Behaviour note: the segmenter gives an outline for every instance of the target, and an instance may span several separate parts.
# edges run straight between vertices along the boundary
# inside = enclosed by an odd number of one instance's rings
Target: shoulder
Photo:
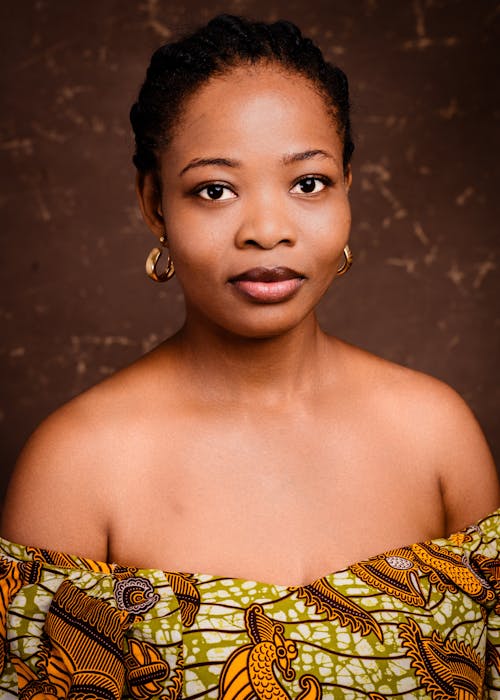
[[[114,499],[119,498],[118,474],[140,458],[147,459],[145,452],[148,443],[146,407],[154,389],[154,382],[149,371],[144,371],[144,362],[139,362],[117,373],[68,402],[42,422],[27,442],[17,462],[8,490],[2,517],[2,535],[11,541],[68,552],[101,560],[106,558],[110,514]]]
[[[438,481],[441,492],[448,531],[454,531],[472,523],[499,506],[500,498],[497,473],[487,442],[473,413],[461,396],[446,383],[428,375],[385,360],[355,348],[351,348],[350,370],[356,378],[357,386],[360,392],[364,392],[371,412],[377,412],[380,421],[394,431],[394,439],[404,439],[414,450],[421,469],[429,469]]]

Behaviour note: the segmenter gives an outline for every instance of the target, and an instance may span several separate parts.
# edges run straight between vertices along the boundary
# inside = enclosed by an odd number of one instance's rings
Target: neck
[[[310,314],[300,325],[281,335],[268,338],[244,338],[233,335],[221,328],[207,327],[203,323],[187,321],[174,339],[189,376],[196,379],[197,385],[208,399],[235,401],[258,400],[264,404],[268,404],[309,396],[321,385],[322,368],[331,339],[321,330],[314,314]]]

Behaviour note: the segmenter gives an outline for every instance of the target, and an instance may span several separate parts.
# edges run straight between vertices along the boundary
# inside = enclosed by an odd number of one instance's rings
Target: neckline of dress
[[[179,575],[192,578],[201,583],[207,583],[219,581],[232,581],[235,586],[241,586],[251,584],[255,587],[265,587],[285,591],[310,586],[322,579],[330,580],[347,574],[350,568],[370,560],[387,556],[395,550],[407,549],[424,542],[429,542],[437,544],[446,543],[456,546],[461,546],[449,541],[461,532],[477,531],[482,523],[491,518],[500,517],[500,507],[471,525],[449,535],[419,542],[390,548],[365,559],[355,561],[344,567],[326,574],[307,583],[299,584],[281,584],[263,581],[256,579],[220,574],[213,574],[198,572],[187,572],[170,569],[166,570],[155,567],[142,567],[105,562],[48,548],[24,545],[14,543],[0,536],[0,556],[2,551],[9,556],[31,562],[34,558],[28,553],[28,549],[39,550],[46,552],[56,558],[64,558],[75,566],[63,566],[49,562],[45,563],[57,569],[70,570],[79,569],[87,571],[92,571],[97,574],[113,574],[114,570],[127,569],[133,569],[138,577],[157,574],[167,576]]]

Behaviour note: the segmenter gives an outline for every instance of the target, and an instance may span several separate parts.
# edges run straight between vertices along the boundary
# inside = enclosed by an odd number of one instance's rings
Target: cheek
[[[169,212],[166,223],[166,229],[171,253],[180,277],[183,269],[192,273],[213,268],[217,260],[223,258],[224,238],[221,234],[220,222],[213,220],[205,214],[198,212],[196,208],[184,206],[168,206],[168,200],[164,210]]]
[[[345,231],[349,232],[351,221],[351,210],[349,201],[347,191],[343,190],[339,194],[335,203],[335,207],[332,213],[332,217],[334,220],[334,226],[338,229],[339,233]]]
[[[344,248],[348,241],[351,227],[351,215],[350,206],[347,198],[343,198],[332,207],[327,209],[316,219],[315,234],[313,244],[317,265],[323,267],[329,267],[338,261],[342,254]]]
[[[181,235],[177,237],[172,236],[171,245],[171,253],[177,268],[180,270],[185,269],[190,272],[202,272],[215,271],[224,256],[224,247],[219,237],[216,232],[207,231],[195,232],[183,231]]]
[[[194,229],[190,230],[186,229],[173,231],[171,241],[171,253],[175,266],[177,278],[187,298],[202,300],[213,295],[214,286],[226,281],[227,274],[224,274],[224,261],[227,257],[227,251],[222,244],[221,238],[216,231],[210,229],[205,226],[204,230]]]

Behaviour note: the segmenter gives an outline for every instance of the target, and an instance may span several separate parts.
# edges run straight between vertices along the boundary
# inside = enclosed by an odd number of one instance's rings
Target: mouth
[[[287,267],[255,267],[229,279],[229,282],[238,293],[257,303],[278,303],[292,298],[299,290],[305,279],[304,275]]]

